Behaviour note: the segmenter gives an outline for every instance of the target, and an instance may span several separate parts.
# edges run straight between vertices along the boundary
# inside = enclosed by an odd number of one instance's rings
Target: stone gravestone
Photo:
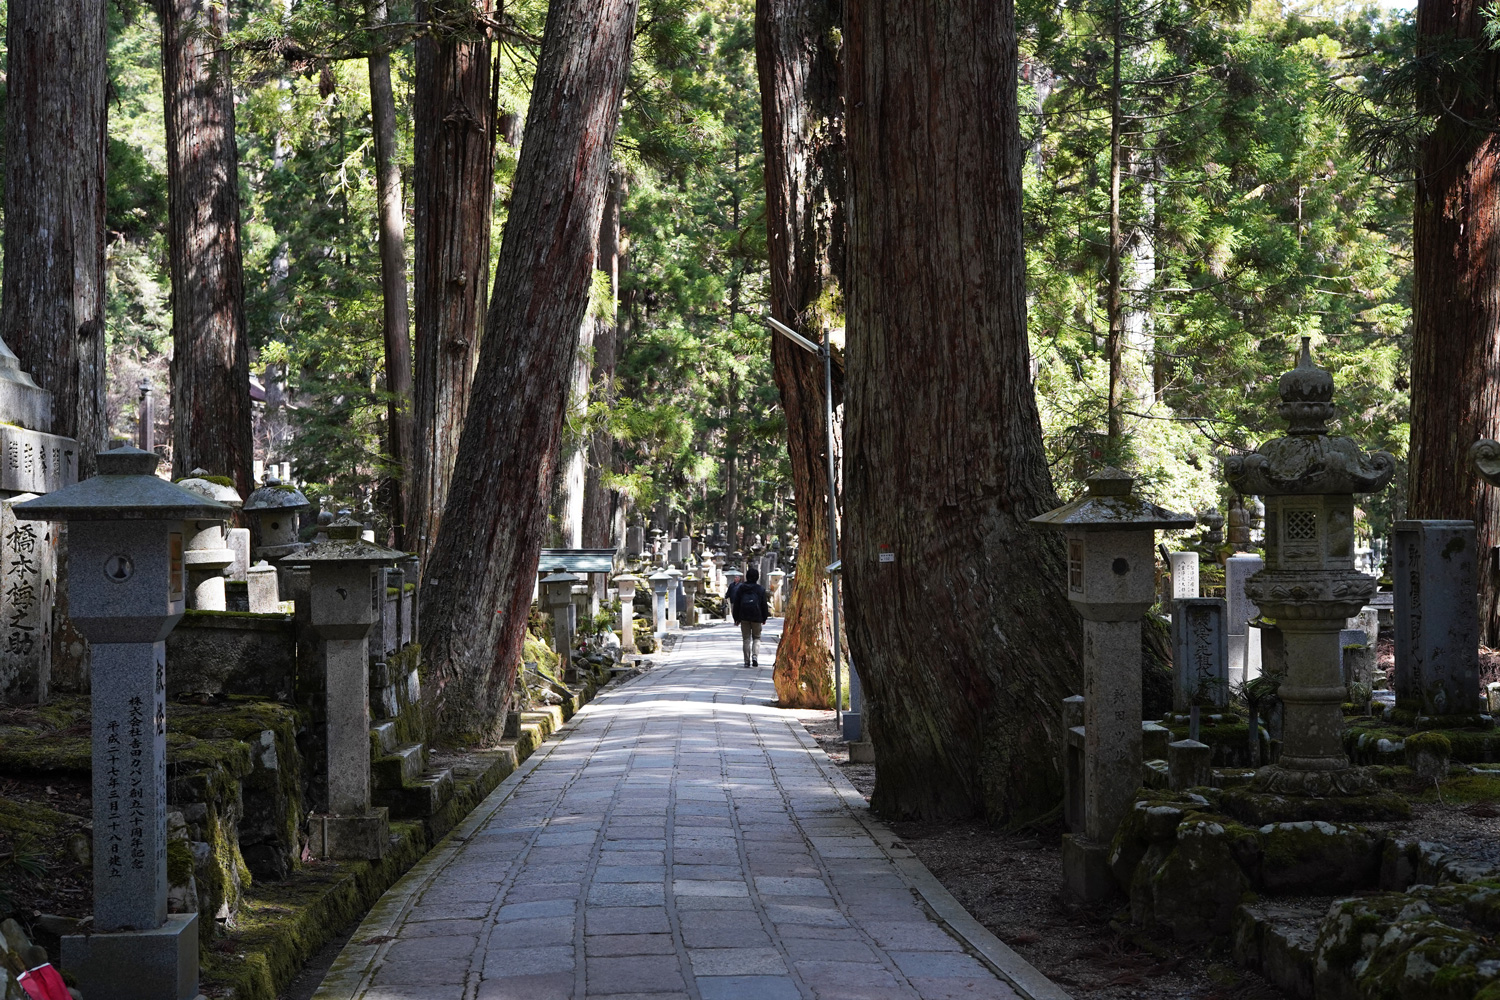
[[[44,702],[48,699],[54,609],[57,581],[57,527],[51,523],[16,519],[14,505],[37,498],[35,494],[23,493],[0,500],[0,607],[3,611],[3,642],[0,646],[0,703],[13,704],[24,701]]]
[[[58,551],[62,527],[46,523],[17,520],[12,513],[13,505],[76,483],[77,444],[73,439],[45,433],[52,426],[52,394],[41,388],[20,368],[15,354],[0,339],[0,617],[4,624],[4,643],[0,647],[0,705],[47,701],[51,685],[53,610],[56,598]]]
[[[1195,706],[1223,709],[1230,703],[1227,663],[1226,601],[1215,598],[1186,598],[1173,601],[1171,626],[1174,676],[1173,712],[1186,715]]]
[[[1169,562],[1173,588],[1172,595],[1174,600],[1197,598],[1200,596],[1200,558],[1197,552],[1178,551],[1169,553]]]
[[[640,526],[630,526],[626,532],[626,557],[632,559],[637,559],[641,557],[645,550],[644,528]]]
[[[1398,710],[1409,710],[1424,718],[1455,720],[1483,715],[1478,658],[1479,630],[1477,593],[1475,525],[1470,521],[1405,520],[1396,522],[1394,534],[1395,632],[1395,689]]]
[[[187,1000],[197,994],[198,962],[197,913],[167,915],[166,812],[166,636],[183,616],[186,581],[183,522],[227,516],[230,509],[155,477],[158,456],[132,447],[100,453],[97,477],[14,507],[15,517],[70,522],[68,586],[72,621],[91,643],[92,772],[94,921],[89,933],[62,937],[62,963],[87,996],[126,1000]]]
[[[1259,609],[1246,593],[1245,582],[1264,568],[1264,561],[1260,556],[1240,553],[1225,559],[1225,593],[1227,605],[1227,620],[1229,678],[1231,685],[1238,686],[1261,675],[1261,661],[1258,630],[1250,630],[1247,623],[1259,616]]]

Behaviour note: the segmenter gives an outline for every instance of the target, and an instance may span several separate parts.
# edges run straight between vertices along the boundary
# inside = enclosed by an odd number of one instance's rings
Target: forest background
[[[1412,51],[1410,15],[1332,4],[1175,5],[1126,0],[1019,3],[1029,335],[1051,475],[1064,498],[1103,460],[1131,467],[1158,501],[1181,510],[1220,505],[1225,494],[1216,460],[1273,434],[1274,376],[1286,368],[1299,335],[1313,335],[1321,363],[1334,371],[1345,432],[1402,462],[1396,485],[1365,508],[1377,533],[1405,509],[1412,225],[1409,178],[1369,170],[1332,98],[1367,88]],[[613,379],[576,386],[563,448],[602,433],[614,442],[604,482],[661,527],[723,521],[768,536],[796,530],[785,433],[763,320],[768,278],[753,4],[719,0],[653,0],[642,5],[615,158],[621,191],[619,285],[596,279],[591,314],[614,319],[617,359]],[[232,49],[250,364],[267,397],[256,424],[256,455],[292,464],[311,489],[389,517],[369,488],[385,474],[390,396],[385,386],[375,147],[366,61],[343,55],[337,4],[272,2],[233,5]],[[170,441],[168,212],[159,26],[148,5],[120,1],[109,6],[106,325],[108,365],[107,417],[113,436],[133,437],[142,379],[155,388],[158,441]],[[529,0],[505,7],[511,29],[494,42],[498,107],[491,266],[508,209],[545,4]],[[409,44],[391,52],[405,212],[412,213],[414,60]],[[1111,133],[1117,137],[1120,184],[1111,186]],[[1125,249],[1116,264],[1110,252],[1112,219]],[[1108,102],[1119,51],[1119,103]],[[411,20],[397,3],[389,21]]]

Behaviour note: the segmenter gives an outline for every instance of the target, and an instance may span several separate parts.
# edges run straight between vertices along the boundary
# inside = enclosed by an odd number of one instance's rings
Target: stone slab
[[[1226,629],[1227,606],[1225,600],[1216,598],[1179,598],[1173,602],[1171,631],[1173,655],[1173,711],[1184,714],[1195,705],[1221,709],[1229,705],[1230,691],[1228,667],[1228,637]]]
[[[74,979],[83,995],[111,1000],[192,1000],[198,995],[198,914],[172,914],[160,928],[144,931],[126,931],[63,936],[61,947],[61,969]]]

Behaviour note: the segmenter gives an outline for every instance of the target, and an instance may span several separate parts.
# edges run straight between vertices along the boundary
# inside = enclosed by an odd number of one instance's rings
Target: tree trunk
[[[407,540],[425,559],[438,533],[465,418],[484,325],[483,296],[488,276],[496,109],[492,85],[490,44],[475,14],[493,12],[494,0],[426,0],[418,5],[418,17],[434,25],[416,41],[414,223],[415,373],[412,472],[407,501]]]
[[[1476,524],[1480,554],[1488,554],[1500,541],[1500,493],[1484,485],[1470,467],[1466,452],[1477,438],[1500,438],[1500,225],[1500,137],[1468,126],[1465,122],[1493,120],[1500,111],[1500,54],[1489,52],[1471,57],[1481,93],[1470,99],[1456,81],[1439,81],[1431,112],[1438,113],[1438,101],[1449,108],[1426,141],[1416,179],[1413,236],[1414,269],[1408,517],[1428,519],[1473,519]],[[1455,36],[1485,48],[1483,5],[1472,0],[1449,4],[1419,0],[1416,17],[1419,56],[1442,39]],[[1482,641],[1489,646],[1500,645],[1500,582],[1493,558],[1481,559],[1480,602]]]
[[[106,108],[106,34],[104,5],[93,0],[12,0],[8,6],[3,288],[0,292],[0,333],[19,359],[20,368],[52,394],[52,424],[32,429],[73,437],[79,441],[77,467],[80,477],[93,474],[94,456],[106,437],[104,296]]]
[[[609,274],[611,286],[610,316],[597,319],[593,339],[593,369],[591,378],[596,400],[611,408],[616,398],[614,379],[618,355],[618,335],[621,242],[620,213],[627,186],[622,169],[617,167],[612,171],[599,233],[596,268]],[[582,544],[586,547],[600,548],[623,544],[623,535],[617,536],[613,530],[613,510],[617,502],[614,491],[603,485],[603,474],[614,467],[614,438],[607,426],[593,428],[588,440],[588,459],[584,490]]]
[[[758,0],[755,38],[761,95],[772,314],[779,320],[820,342],[827,327],[842,324],[842,317],[825,303],[842,295],[845,246],[843,136],[837,53],[830,42],[840,25],[830,0]],[[822,360],[781,336],[771,336],[772,367],[787,420],[787,444],[792,472],[800,547],[797,572],[787,609],[773,677],[780,703],[791,708],[831,708],[833,695],[829,526],[828,445]]]
[[[1122,345],[1124,338],[1121,293],[1121,264],[1124,247],[1121,213],[1121,135],[1122,129],[1121,76],[1123,14],[1121,0],[1115,0],[1113,9],[1112,70],[1110,97],[1111,121],[1110,144],[1110,186],[1109,207],[1110,241],[1107,262],[1107,315],[1109,324],[1106,347],[1108,367],[1107,431],[1112,462],[1118,462],[1123,433],[1122,407],[1124,382]]]
[[[1021,147],[1016,100],[1016,39],[1010,0],[913,0],[904,4],[849,0],[846,34],[850,235],[847,378],[846,533],[842,557],[848,585],[847,632],[868,698],[868,724],[877,748],[877,785],[871,805],[890,817],[984,816],[1012,821],[1050,808],[1060,792],[1061,700],[1078,690],[1081,628],[1065,596],[1062,542],[1027,521],[1057,504],[1044,458],[1039,419],[1029,374],[1021,220]]]
[[[724,513],[729,554],[742,549],[739,535],[740,451],[741,429],[738,414],[739,392],[738,377],[732,370],[728,377],[726,429],[724,463],[725,488],[724,501]]]
[[[162,31],[162,59],[168,170],[171,295],[173,311],[173,355],[171,363],[173,422],[173,474],[180,478],[196,468],[233,478],[242,496],[253,490],[248,340],[246,336],[239,217],[238,158],[235,135],[235,113],[228,44],[228,4],[200,0],[156,0]]]
[[[546,519],[578,328],[586,309],[636,10],[636,0],[553,0],[549,9],[479,365],[441,529],[423,582],[422,637],[434,683],[437,726],[446,737],[497,737],[520,656]]]
[[[411,402],[413,385],[404,240],[404,217],[401,170],[396,158],[396,117],[388,51],[373,52],[368,58],[378,191],[379,242],[381,261],[385,360],[385,389],[388,394],[387,417],[391,485],[387,488],[397,548],[407,547],[405,495],[409,490],[413,443]],[[384,24],[387,14],[385,0],[372,0],[368,11],[372,25]]]

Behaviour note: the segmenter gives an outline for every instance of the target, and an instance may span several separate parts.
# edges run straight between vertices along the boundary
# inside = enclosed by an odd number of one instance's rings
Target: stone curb
[[[1041,973],[1021,956],[999,939],[966,910],[889,828],[871,815],[868,803],[831,760],[804,726],[799,725],[795,730],[804,745],[816,752],[812,755],[864,829],[894,863],[902,875],[950,931],[971,947],[996,974],[1008,982],[1027,1000],[1072,1000],[1071,996]]]
[[[357,1000],[369,986],[371,976],[381,963],[410,909],[475,832],[495,815],[531,772],[537,768],[569,734],[585,710],[605,692],[622,686],[627,682],[606,684],[565,723],[546,738],[530,755],[409,871],[383,894],[360,923],[314,994],[315,1000]],[[361,939],[381,941],[371,945],[357,944]]]

